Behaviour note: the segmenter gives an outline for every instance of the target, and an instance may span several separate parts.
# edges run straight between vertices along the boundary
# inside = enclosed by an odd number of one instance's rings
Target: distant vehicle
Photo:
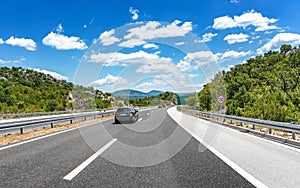
[[[159,105],[158,108],[162,108],[162,105]]]
[[[138,121],[138,110],[133,108],[134,107],[122,107],[118,108],[115,114],[114,120],[115,118],[115,124],[124,123],[133,123],[137,121]]]

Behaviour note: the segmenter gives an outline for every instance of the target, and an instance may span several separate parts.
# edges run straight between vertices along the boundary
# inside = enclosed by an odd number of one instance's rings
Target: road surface
[[[229,138],[229,143],[220,144],[220,140],[224,139],[224,135],[229,133],[234,136],[238,134],[243,135],[236,138],[241,143],[247,143],[252,140],[256,140],[255,144],[260,142],[264,146],[259,146],[254,156],[258,156],[258,152],[267,145],[272,145],[277,148],[281,147],[268,142],[264,142],[235,131],[219,128],[204,134],[214,138],[212,143],[213,147],[221,148],[223,154],[240,167],[250,173],[250,177],[240,171],[214,152],[214,149],[207,149],[208,145],[200,143],[197,135],[191,136],[189,127],[197,124],[198,120],[190,116],[184,116],[174,109],[170,109],[168,114],[166,108],[140,111],[138,123],[128,125],[114,124],[112,119],[93,123],[51,135],[22,144],[0,148],[0,187],[253,187],[253,182],[259,182],[255,185],[265,185],[275,187],[279,183],[274,184],[265,178],[259,178],[260,174],[252,172],[260,165],[259,158],[251,160],[247,158],[243,163],[247,164],[256,160],[256,164],[250,164],[248,168],[240,164],[241,153],[232,154],[232,150],[240,149],[230,145],[234,145]],[[285,160],[292,160],[289,165],[299,164],[299,160],[295,161],[294,157],[300,157],[299,152],[284,148],[280,151],[292,156]],[[268,169],[262,170],[256,169],[260,173],[265,171],[270,173],[267,179],[273,178],[272,171],[278,167],[270,161],[273,166],[271,173]],[[291,168],[292,172],[299,170],[299,166]],[[294,185],[298,180],[285,185]],[[251,144],[246,146],[253,147]]]

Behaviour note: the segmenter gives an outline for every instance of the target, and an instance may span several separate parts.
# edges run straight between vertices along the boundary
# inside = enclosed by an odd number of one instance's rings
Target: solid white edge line
[[[101,122],[104,122],[110,120],[111,118],[104,120],[91,123],[86,124],[76,127],[75,127],[68,129],[60,131],[53,133],[48,134],[43,136],[38,137],[23,141],[18,142],[13,144],[1,147],[0,146],[0,151],[3,150],[13,147],[27,143],[35,141],[46,138],[52,136],[53,136],[67,132],[77,129],[78,129],[88,126]]]
[[[209,150],[224,162],[238,173],[256,187],[262,188],[266,188],[268,187],[256,178],[243,169],[225,156],[221,153],[215,149],[211,146],[206,143],[199,137],[195,134],[182,125],[179,124],[176,120],[172,118],[172,116],[168,113],[173,120],[193,137],[206,147]]]
[[[226,157],[221,153],[206,143],[199,137],[193,133],[186,129],[185,129],[187,132],[202,144],[214,154],[224,162],[238,173],[247,180],[253,185],[256,187],[262,188],[266,188],[268,187],[253,176],[236,164],[232,161]]]
[[[106,145],[101,148],[95,153],[82,163],[73,170],[62,179],[70,181],[76,176],[91,163],[107,149],[115,142],[118,140],[115,138],[113,139],[106,144]]]

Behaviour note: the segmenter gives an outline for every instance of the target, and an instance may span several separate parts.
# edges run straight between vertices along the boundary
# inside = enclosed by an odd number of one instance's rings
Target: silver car
[[[118,108],[115,114],[114,120],[115,118],[115,124],[124,123],[133,123],[137,121],[138,121],[138,110],[137,110],[132,107],[120,107],[122,108]]]

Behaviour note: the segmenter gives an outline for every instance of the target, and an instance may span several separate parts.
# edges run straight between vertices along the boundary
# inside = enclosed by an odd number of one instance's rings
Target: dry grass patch
[[[77,122],[72,124],[66,124],[58,125],[53,128],[50,127],[38,128],[34,130],[29,131],[22,134],[19,133],[15,134],[9,134],[1,136],[0,137],[0,146],[2,146],[13,143],[29,139],[44,135],[51,133],[57,132],[63,130],[74,127],[82,125],[89,123],[96,122],[96,121],[108,119],[114,117],[112,116],[105,116],[107,117],[103,117],[95,119]]]

